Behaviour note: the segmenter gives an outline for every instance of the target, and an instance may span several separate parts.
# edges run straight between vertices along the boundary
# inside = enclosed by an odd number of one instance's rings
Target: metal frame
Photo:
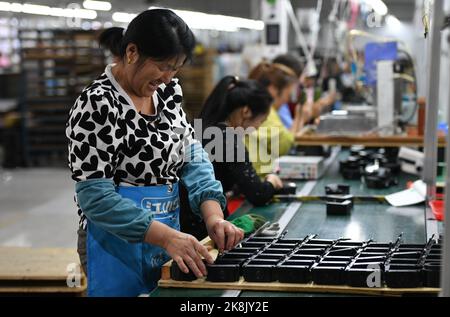
[[[437,126],[439,98],[439,84],[441,49],[441,30],[444,24],[444,19],[443,0],[434,0],[430,22],[431,22],[431,34],[427,54],[427,96],[426,125],[424,143],[425,151],[424,174],[423,173],[424,180],[427,185],[427,200],[434,198],[436,185],[437,149],[438,145]],[[445,190],[445,212],[444,235],[441,275],[441,291],[440,296],[446,297],[450,297],[450,197],[450,190]],[[450,187],[450,133],[447,133],[446,162],[446,189]],[[447,122],[450,123],[450,110],[447,115]]]
[[[446,161],[446,179],[445,184],[446,188],[445,193],[445,203],[444,234],[444,239],[442,260],[443,260],[441,272],[441,296],[450,297],[450,270],[447,268],[450,268],[450,189],[450,133],[447,133]],[[447,111],[447,123],[450,123],[450,111]],[[450,35],[448,38],[450,44]],[[450,94],[449,96],[449,102],[450,100]]]
[[[427,195],[429,199],[433,199],[435,195],[436,181],[437,155],[438,142],[437,133],[438,110],[439,100],[439,87],[441,40],[441,29],[443,25],[444,18],[443,9],[443,0],[435,0],[431,10],[431,28],[430,41],[427,50],[427,84],[426,123],[424,141],[425,157],[423,178],[427,186]]]
[[[430,20],[431,26],[431,34],[427,49],[426,68],[427,74],[427,89],[426,122],[424,142],[425,156],[423,179],[427,185],[427,201],[434,199],[435,195],[437,167],[437,156],[438,140],[437,129],[439,98],[440,65],[441,53],[441,32],[444,25],[444,10],[443,5],[444,0],[436,0],[430,1],[431,11],[431,16]],[[446,190],[445,199],[445,211],[444,236],[440,287],[441,285],[441,291],[440,296],[450,297],[450,195],[450,190]],[[446,189],[450,189],[450,132],[447,135],[446,160]],[[427,220],[427,236],[429,236],[429,223]],[[450,123],[450,112],[449,110],[447,123]],[[429,215],[429,207],[427,206],[427,215]],[[434,225],[432,228],[437,229]]]

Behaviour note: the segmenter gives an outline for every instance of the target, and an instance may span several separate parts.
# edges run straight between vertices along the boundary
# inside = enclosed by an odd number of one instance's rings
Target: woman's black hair
[[[187,57],[186,60],[190,60],[195,46],[195,36],[184,21],[172,11],[168,9],[151,9],[143,12],[136,16],[129,24],[125,32],[123,28],[115,27],[104,30],[99,38],[99,42],[102,47],[109,49],[114,56],[122,58],[125,56],[126,50],[129,43],[134,43],[137,47],[139,54],[144,57],[150,57],[159,60],[165,60],[183,54]]]
[[[207,99],[199,116],[202,121],[203,130],[208,127],[217,125],[217,123],[225,121],[230,114],[235,110],[248,105],[252,113],[253,118],[259,115],[268,113],[273,100],[270,94],[264,86],[255,80],[240,80],[232,76],[226,76],[217,84]]]
[[[103,31],[100,35],[98,39],[99,45],[104,49],[106,49],[110,51],[112,55],[116,57],[120,57],[121,53],[120,52],[120,45],[117,45],[117,43],[121,43],[122,38],[124,29],[119,27],[112,27]]]

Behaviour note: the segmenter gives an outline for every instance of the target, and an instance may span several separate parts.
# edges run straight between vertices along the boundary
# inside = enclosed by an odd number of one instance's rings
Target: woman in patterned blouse
[[[171,257],[183,272],[187,273],[189,268],[198,278],[208,273],[201,257],[208,262],[213,261],[206,248],[192,236],[179,231],[179,207],[178,184],[179,180],[188,189],[190,207],[203,218],[208,232],[220,250],[230,249],[244,237],[242,231],[222,218],[226,203],[220,183],[215,180],[213,168],[200,143],[193,138],[193,131],[181,107],[182,91],[175,74],[191,56],[195,43],[194,36],[183,20],[170,10],[155,9],[142,12],[131,21],[126,31],[116,28],[114,32],[109,31],[111,52],[118,52],[120,59],[117,64],[108,65],[100,77],[83,90],[70,112],[66,133],[69,140],[69,166],[76,184],[76,198],[80,211],[79,250],[81,262],[87,270],[89,296],[136,296],[150,291],[159,279],[161,266]]]

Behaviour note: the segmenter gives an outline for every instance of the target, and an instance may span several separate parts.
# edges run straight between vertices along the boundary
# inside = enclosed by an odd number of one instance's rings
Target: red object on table
[[[431,209],[436,220],[441,221],[443,221],[444,217],[444,195],[440,193],[435,193],[436,199],[434,200],[429,201],[429,205]],[[407,188],[409,188],[412,186],[413,182],[407,182]]]
[[[442,221],[444,220],[444,201],[442,200],[431,200],[433,201],[429,201],[429,205],[437,221]]]
[[[244,197],[231,197],[233,198],[228,198],[227,203],[227,208],[229,212],[229,215],[233,214],[237,209],[241,206],[245,199]]]

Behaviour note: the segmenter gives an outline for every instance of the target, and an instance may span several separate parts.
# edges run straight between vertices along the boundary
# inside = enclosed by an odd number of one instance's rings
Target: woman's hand
[[[207,271],[202,259],[202,255],[208,263],[212,264],[214,261],[212,257],[205,246],[201,245],[197,239],[191,235],[174,230],[174,232],[166,241],[164,248],[167,252],[178,265],[178,266],[184,273],[188,273],[189,269],[194,273],[198,279],[207,275]]]
[[[169,255],[178,265],[181,271],[188,273],[190,268],[197,278],[201,278],[207,274],[206,267],[202,260],[202,255],[208,263],[212,264],[214,261],[212,257],[205,246],[201,245],[197,239],[191,235],[180,232],[158,221],[153,221],[149,227],[145,236],[145,242],[159,246],[165,249]]]
[[[208,233],[210,237],[215,243],[220,253],[226,250],[230,250],[242,240],[244,236],[244,232],[233,224],[216,215],[213,215],[204,220],[205,221]]]
[[[215,243],[220,252],[231,249],[242,240],[244,236],[244,232],[231,223],[223,219],[223,213],[220,205],[217,201],[213,200],[205,200],[201,205],[201,209],[208,233],[210,237]]]
[[[277,175],[273,174],[270,174],[266,176],[266,181],[270,182],[273,186],[275,190],[278,190],[282,188],[283,187],[283,183],[279,177]]]

